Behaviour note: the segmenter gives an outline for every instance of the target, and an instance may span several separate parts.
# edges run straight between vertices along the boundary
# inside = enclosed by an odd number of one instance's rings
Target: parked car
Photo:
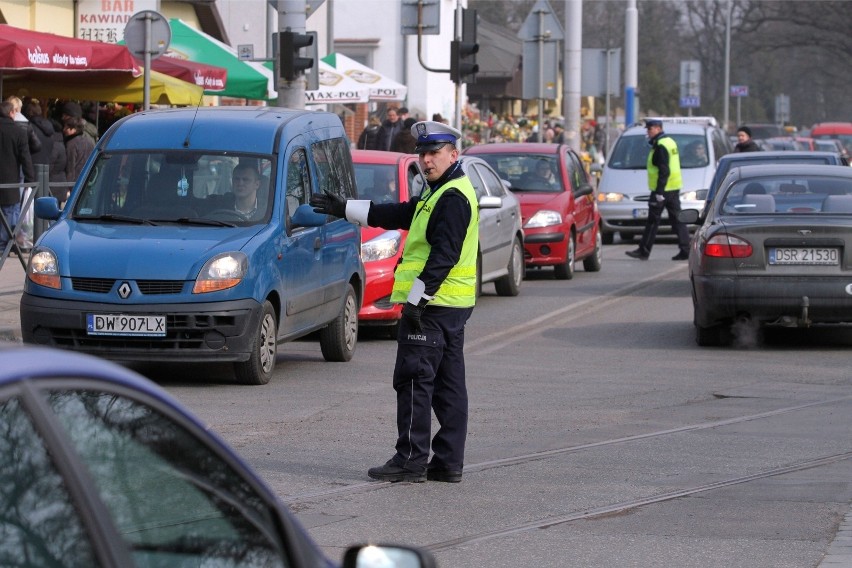
[[[465,155],[478,157],[487,162],[501,179],[508,180],[520,203],[523,223],[525,262],[527,268],[553,267],[556,279],[572,279],[575,262],[582,260],[584,269],[589,272],[599,272],[602,262],[602,243],[599,229],[600,217],[593,195],[593,187],[589,176],[577,154],[564,144],[532,143],[499,143],[472,146],[463,151]]]
[[[751,135],[752,139],[758,140],[770,138],[782,137],[787,134],[782,126],[772,123],[747,123],[742,126],[748,127],[751,131]]]
[[[689,277],[691,282],[697,343],[702,346],[726,344],[731,341],[731,326],[738,321],[750,322],[754,325],[809,326],[813,324],[842,324],[852,321],[852,173],[848,168],[825,165],[776,164],[732,168],[722,184],[718,195],[703,218],[694,210],[682,211],[680,218],[686,222],[703,222],[693,240],[689,260]]]
[[[706,197],[705,208],[712,202],[719,188],[732,168],[750,165],[777,164],[847,165],[847,163],[839,153],[808,151],[762,151],[758,152],[750,152],[732,153],[722,157],[718,163]]]
[[[815,138],[822,139],[835,139],[840,141],[846,152],[846,157],[849,158],[852,151],[852,122],[827,122],[815,124],[812,126],[810,135]]]
[[[0,347],[0,463],[0,502],[5,512],[0,517],[0,555],[5,566],[93,566],[124,568],[135,566],[202,566],[335,567],[261,478],[226,443],[160,387],[132,371],[96,357],[43,347]],[[382,554],[389,561],[381,566],[426,568],[436,566],[430,553],[409,547],[362,545],[346,550],[343,567],[378,566],[365,561]]]
[[[596,193],[598,205],[600,209],[602,237],[605,244],[611,244],[617,232],[623,241],[630,241],[643,232],[648,214],[648,203],[651,194],[648,186],[647,163],[650,150],[643,121],[630,127],[621,134],[607,159]],[[682,173],[683,187],[680,193],[681,206],[685,209],[700,209],[703,205],[719,159],[733,150],[728,139],[712,117],[652,117],[663,121],[665,133],[675,141],[679,150]],[[659,234],[672,234],[665,210],[663,216],[664,222],[660,225]]]
[[[354,198],[356,189],[348,141],[338,117],[332,113],[290,110],[277,107],[205,107],[137,113],[120,120],[100,139],[62,212],[54,196],[36,200],[35,215],[54,222],[32,249],[20,312],[23,342],[80,351],[120,361],[213,362],[232,364],[239,382],[264,385],[271,379],[278,343],[318,332],[323,356],[330,361],[350,361],[357,345],[357,316],[363,293],[364,272],[360,256],[360,233],[354,224],[315,213],[307,202],[312,192],[327,191]]]
[[[478,263],[478,292],[483,284],[493,282],[498,296],[514,296],[519,294],[524,274],[523,247],[523,232],[521,228],[521,212],[518,200],[485,161],[471,156],[461,156],[460,162],[476,191],[480,207],[479,214],[480,245]],[[407,230],[387,230],[375,227],[362,227],[362,258],[365,267],[366,281],[363,305],[358,315],[361,325],[390,325],[392,335],[401,316],[401,305],[390,302],[394,270],[401,256]],[[421,193],[425,185],[425,179],[421,173],[416,155],[391,152],[364,150],[352,150],[359,199],[371,199],[374,203],[391,203],[404,202]]]

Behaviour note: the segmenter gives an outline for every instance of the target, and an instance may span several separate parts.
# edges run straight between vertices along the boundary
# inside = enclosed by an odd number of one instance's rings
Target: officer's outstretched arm
[[[347,200],[341,196],[330,192],[322,192],[324,193],[313,194],[310,199],[310,204],[317,213],[324,214],[346,219],[361,226],[368,226],[367,219],[371,202],[368,200]]]

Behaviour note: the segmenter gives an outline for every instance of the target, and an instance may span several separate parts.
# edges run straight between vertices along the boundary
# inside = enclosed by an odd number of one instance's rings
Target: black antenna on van
[[[188,148],[190,144],[190,140],[191,132],[199,110],[201,103],[202,103],[204,94],[202,89],[202,92],[197,105],[190,125],[185,139],[182,145],[186,148]]]

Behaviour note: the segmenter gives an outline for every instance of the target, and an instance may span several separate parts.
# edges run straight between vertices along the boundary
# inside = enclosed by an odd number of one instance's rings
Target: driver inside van
[[[241,163],[234,168],[232,175],[232,187],[235,199],[234,207],[236,211],[248,219],[252,219],[257,215],[258,207],[258,203],[257,194],[261,184],[261,177],[255,168],[250,163]]]

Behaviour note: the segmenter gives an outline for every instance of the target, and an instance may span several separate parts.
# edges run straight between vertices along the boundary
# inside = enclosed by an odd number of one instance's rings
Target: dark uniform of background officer
[[[393,383],[397,395],[397,418],[398,436],[395,455],[385,464],[367,471],[370,478],[387,481],[461,481],[467,430],[468,408],[463,351],[465,325],[472,312],[476,293],[476,259],[478,244],[478,208],[475,192],[458,161],[457,141],[461,132],[440,122],[418,122],[410,129],[417,140],[415,151],[429,187],[406,203],[377,204],[364,200],[345,201],[337,195],[313,195],[311,202],[318,212],[343,217],[358,224],[409,231],[400,262],[396,268],[391,300],[403,305]],[[429,462],[432,409],[441,427],[431,440],[433,456]]]
[[[645,121],[649,143],[652,147],[647,160],[648,181],[651,194],[649,198],[648,216],[638,249],[624,252],[630,257],[643,260],[647,260],[653,247],[663,211],[667,210],[673,231],[677,236],[680,251],[671,260],[688,260],[689,242],[689,234],[687,228],[677,217],[681,210],[679,192],[682,187],[682,181],[679,152],[675,141],[664,133],[662,121],[652,119]]]

